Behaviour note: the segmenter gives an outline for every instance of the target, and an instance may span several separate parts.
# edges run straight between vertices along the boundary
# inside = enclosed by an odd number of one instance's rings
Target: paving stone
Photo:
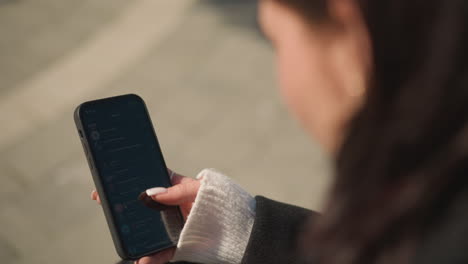
[[[64,113],[60,119],[52,123],[39,125],[33,130],[29,132],[29,135],[20,142],[9,148],[2,151],[5,161],[19,173],[23,180],[32,183],[43,180],[42,176],[46,176],[45,172],[64,161],[71,153],[75,153],[81,150],[81,145],[79,141],[72,116],[72,107],[68,113]]]
[[[2,83],[0,94],[14,91],[14,86],[42,70],[57,59],[76,47],[85,39],[89,37],[104,24],[110,23],[115,16],[128,5],[129,1],[121,0],[102,0],[98,1],[90,0],[75,1],[71,0],[43,0],[39,1],[11,1],[0,6],[0,31],[4,37],[0,38],[0,51],[2,59],[0,61],[0,76]]]
[[[91,263],[107,263],[111,264],[116,263],[119,258],[113,247],[112,241],[103,217],[90,217],[87,221],[82,221],[79,228],[70,228],[60,233],[58,237],[47,242],[46,246],[40,247],[36,250],[31,252],[27,252],[21,260],[20,264],[39,263],[37,264],[60,263],[74,264]]]
[[[0,238],[0,258],[2,261],[2,263],[17,263],[20,257],[18,252],[16,248],[12,246],[9,242],[1,237]]]
[[[0,180],[1,178],[0,191],[0,208],[3,203],[8,203],[13,200],[15,195],[22,192],[26,188],[28,183],[22,179],[17,171],[9,166],[3,162],[4,158],[0,155],[0,169],[1,175]]]

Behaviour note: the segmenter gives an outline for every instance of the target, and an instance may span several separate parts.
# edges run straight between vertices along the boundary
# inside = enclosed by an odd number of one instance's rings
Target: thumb
[[[194,202],[200,186],[200,181],[196,180],[189,181],[185,181],[171,187],[167,188],[158,187],[146,190],[147,195],[151,197],[154,201],[164,204],[169,205],[179,205],[191,202]]]

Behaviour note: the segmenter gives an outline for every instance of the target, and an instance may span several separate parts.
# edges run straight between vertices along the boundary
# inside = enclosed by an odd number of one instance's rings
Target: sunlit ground
[[[62,263],[114,263],[117,258],[100,208],[88,199],[93,185],[72,120],[73,107],[85,100],[126,93],[138,93],[147,101],[168,166],[183,174],[194,177],[203,167],[214,167],[228,174],[252,193],[316,209],[320,207],[328,181],[328,164],[316,145],[308,139],[287,112],[279,97],[275,81],[272,49],[259,33],[255,21],[255,5],[250,1],[228,1],[80,0],[0,0],[0,120],[2,128],[0,134],[0,255],[1,263],[19,264]]]

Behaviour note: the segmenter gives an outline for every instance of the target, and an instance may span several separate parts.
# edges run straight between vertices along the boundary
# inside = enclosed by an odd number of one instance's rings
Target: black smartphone
[[[77,107],[74,114],[75,123],[90,167],[96,188],[100,196],[105,216],[117,251],[121,258],[128,260],[134,260],[153,253],[175,246],[183,225],[183,219],[179,207],[168,207],[162,210],[151,209],[143,204],[138,198],[140,194],[149,188],[156,187],[171,187],[171,182],[163,156],[146,106],[142,98],[136,95],[130,94],[86,102]]]

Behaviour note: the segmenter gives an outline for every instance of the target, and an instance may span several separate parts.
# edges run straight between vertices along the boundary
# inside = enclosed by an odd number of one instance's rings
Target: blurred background
[[[0,180],[0,262],[13,264],[48,263],[114,263],[117,258],[102,211],[89,197],[93,183],[72,119],[73,109],[82,101],[128,93],[137,93],[145,99],[150,110],[168,166],[179,173],[193,177],[204,167],[216,168],[233,178],[251,193],[319,210],[329,182],[329,163],[315,143],[307,138],[298,125],[289,115],[279,96],[274,75],[273,50],[260,33],[256,20],[256,2],[249,0],[185,0],[169,1],[147,0],[0,0]]]

